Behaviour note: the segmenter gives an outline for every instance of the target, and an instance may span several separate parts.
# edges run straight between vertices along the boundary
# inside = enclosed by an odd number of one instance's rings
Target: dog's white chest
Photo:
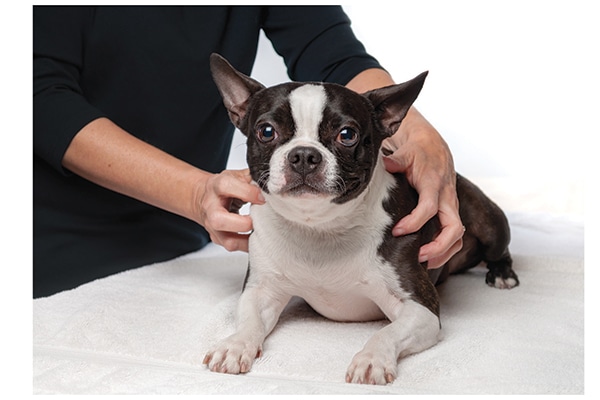
[[[392,292],[401,292],[392,267],[377,254],[386,226],[392,221],[379,203],[364,202],[361,198],[362,207],[330,223],[346,228],[317,230],[290,223],[267,206],[251,207],[255,231],[251,237],[250,250],[250,284],[267,285],[283,293],[304,298],[317,312],[330,319],[342,321],[361,321],[381,319],[387,316],[375,303],[374,298],[380,303]],[[361,215],[364,211],[368,210],[368,218]]]
[[[279,252],[272,254],[274,258],[283,261],[278,263],[263,264],[257,272],[265,279],[271,280],[270,285],[277,285],[279,290],[291,295],[302,297],[313,308],[322,315],[332,320],[345,321],[362,321],[382,319],[385,315],[371,298],[374,292],[386,291],[383,281],[370,275],[367,270],[373,263],[368,267],[366,256],[354,252],[352,258],[341,257],[339,253],[334,257],[323,257],[317,260],[294,252],[295,258],[290,257],[288,247],[288,256],[276,258]]]
[[[370,286],[366,284],[359,285],[361,286],[351,287],[339,288],[328,285],[318,285],[313,289],[309,289],[305,287],[299,289],[300,294],[312,308],[320,314],[332,320],[347,322],[352,321],[370,321],[382,319],[386,317],[385,313],[380,309],[368,295],[368,291],[386,290],[380,285],[376,285]]]

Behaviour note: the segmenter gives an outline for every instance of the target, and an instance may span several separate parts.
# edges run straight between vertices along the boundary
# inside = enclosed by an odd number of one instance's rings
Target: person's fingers
[[[405,172],[406,168],[406,166],[400,163],[399,158],[399,157],[384,156],[383,159],[385,169],[390,173]]]
[[[208,209],[205,219],[205,227],[213,231],[236,233],[244,233],[252,231],[252,221],[249,215],[241,215],[229,212],[223,208]]]
[[[218,238],[214,239],[210,238],[214,241],[213,242],[222,246],[229,251],[239,251],[248,252],[248,247],[249,236],[248,234],[220,232]]]
[[[230,251],[240,250],[247,251],[248,247],[248,233],[253,230],[251,216],[238,214],[239,208],[245,203],[263,204],[265,200],[259,188],[251,183],[251,178],[247,169],[238,171],[225,171],[210,178],[206,183],[200,205],[200,221],[210,235],[212,241],[224,247]]]
[[[251,179],[247,169],[245,170],[225,171],[215,177],[209,188],[218,196],[222,198],[231,198],[238,199],[245,203],[262,204],[265,202],[264,198],[259,187],[250,183]]]
[[[210,209],[206,210],[206,216],[203,225],[210,235],[212,242],[222,246],[229,251],[237,251],[235,250],[247,251],[248,247],[248,240],[249,234],[252,230],[252,221],[250,216],[231,213],[220,207],[221,208]]]
[[[445,244],[440,243],[435,240],[422,247],[419,254],[419,262],[427,262],[427,267],[430,269],[435,269],[440,267],[447,263],[452,257],[462,249],[463,245],[462,237],[457,240],[445,251],[440,252],[436,247],[444,248]],[[434,256],[430,256],[430,254],[435,254]]]
[[[388,155],[383,158],[385,169],[391,173],[403,173],[420,196],[417,205],[411,213],[398,221],[392,231],[393,235],[398,236],[415,232],[422,228],[433,216],[438,215],[441,228],[436,237],[429,243],[421,247],[419,257],[420,262],[428,261],[428,268],[440,267],[462,248],[463,226],[460,217],[455,183],[456,179],[453,163],[452,156],[447,145],[436,130],[432,127],[417,113],[413,119],[413,125],[424,129],[413,129],[403,130],[404,134],[395,140],[390,140],[385,143]]]
[[[460,239],[454,243],[450,249],[441,255],[436,257],[431,258],[426,260],[428,269],[436,269],[444,265],[458,252],[462,249],[463,243],[462,239]]]
[[[422,228],[423,225],[438,213],[439,199],[437,190],[433,187],[428,187],[423,189],[419,196],[419,200],[415,209],[409,214],[400,220],[391,231],[394,236],[399,236],[415,232]]]
[[[419,255],[419,261],[422,262],[428,261],[428,268],[436,268],[444,264],[455,254],[462,248],[462,239],[465,229],[461,221],[457,211],[452,210],[448,212],[441,212],[438,214],[442,228],[438,236],[431,242],[421,247]]]

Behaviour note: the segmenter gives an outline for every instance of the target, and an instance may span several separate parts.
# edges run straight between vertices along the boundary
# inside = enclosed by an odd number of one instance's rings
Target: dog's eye
[[[278,135],[278,134],[274,127],[268,124],[264,124],[264,125],[259,126],[256,133],[258,138],[261,142],[266,143],[273,141]]]
[[[354,145],[358,142],[359,136],[357,132],[354,129],[346,127],[341,130],[336,138],[336,141],[341,144],[347,147],[350,147]]]

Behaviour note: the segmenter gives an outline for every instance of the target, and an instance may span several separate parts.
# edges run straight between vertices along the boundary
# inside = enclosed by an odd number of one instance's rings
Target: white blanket
[[[489,288],[484,283],[485,269],[480,266],[463,275],[453,276],[439,288],[441,299],[442,340],[433,348],[400,361],[397,381],[381,387],[344,384],[345,371],[352,357],[385,322],[359,323],[338,323],[324,319],[299,300],[292,300],[274,331],[266,340],[263,355],[248,374],[236,376],[212,373],[201,364],[210,345],[232,332],[234,311],[244,278],[247,256],[240,253],[227,253],[216,246],[164,263],[147,266],[86,284],[76,289],[33,301],[33,392],[39,394],[61,393],[80,394],[356,394],[383,393],[408,394],[582,394],[584,389],[583,221],[558,214],[528,211],[508,211],[512,232],[512,254],[521,285],[510,291]]]

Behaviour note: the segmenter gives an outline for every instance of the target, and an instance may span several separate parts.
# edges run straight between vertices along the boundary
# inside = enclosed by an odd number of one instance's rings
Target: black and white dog
[[[367,321],[387,318],[392,322],[376,333],[354,357],[346,373],[346,382],[384,384],[395,380],[398,358],[430,348],[437,343],[440,329],[438,296],[435,285],[449,273],[459,272],[485,262],[489,270],[485,282],[499,288],[511,288],[519,284],[507,246],[511,237],[504,213],[474,185],[458,175],[457,182],[461,218],[466,228],[462,250],[451,259],[444,268],[431,272],[417,260],[420,246],[432,240],[440,225],[434,217],[419,232],[396,238],[390,232],[395,223],[414,209],[419,198],[403,174],[389,174],[383,166],[381,142],[395,132],[422,88],[426,72],[408,82],[360,94],[336,84],[291,82],[268,88],[237,71],[221,56],[213,54],[210,61],[212,73],[232,121],[247,137],[247,159],[253,180],[263,191],[267,204],[251,207],[254,230],[250,237],[248,273],[237,311],[237,331],[207,353],[204,362],[213,371],[236,374],[248,372],[262,350],[262,344],[292,296],[299,296],[320,314],[335,321]]]

